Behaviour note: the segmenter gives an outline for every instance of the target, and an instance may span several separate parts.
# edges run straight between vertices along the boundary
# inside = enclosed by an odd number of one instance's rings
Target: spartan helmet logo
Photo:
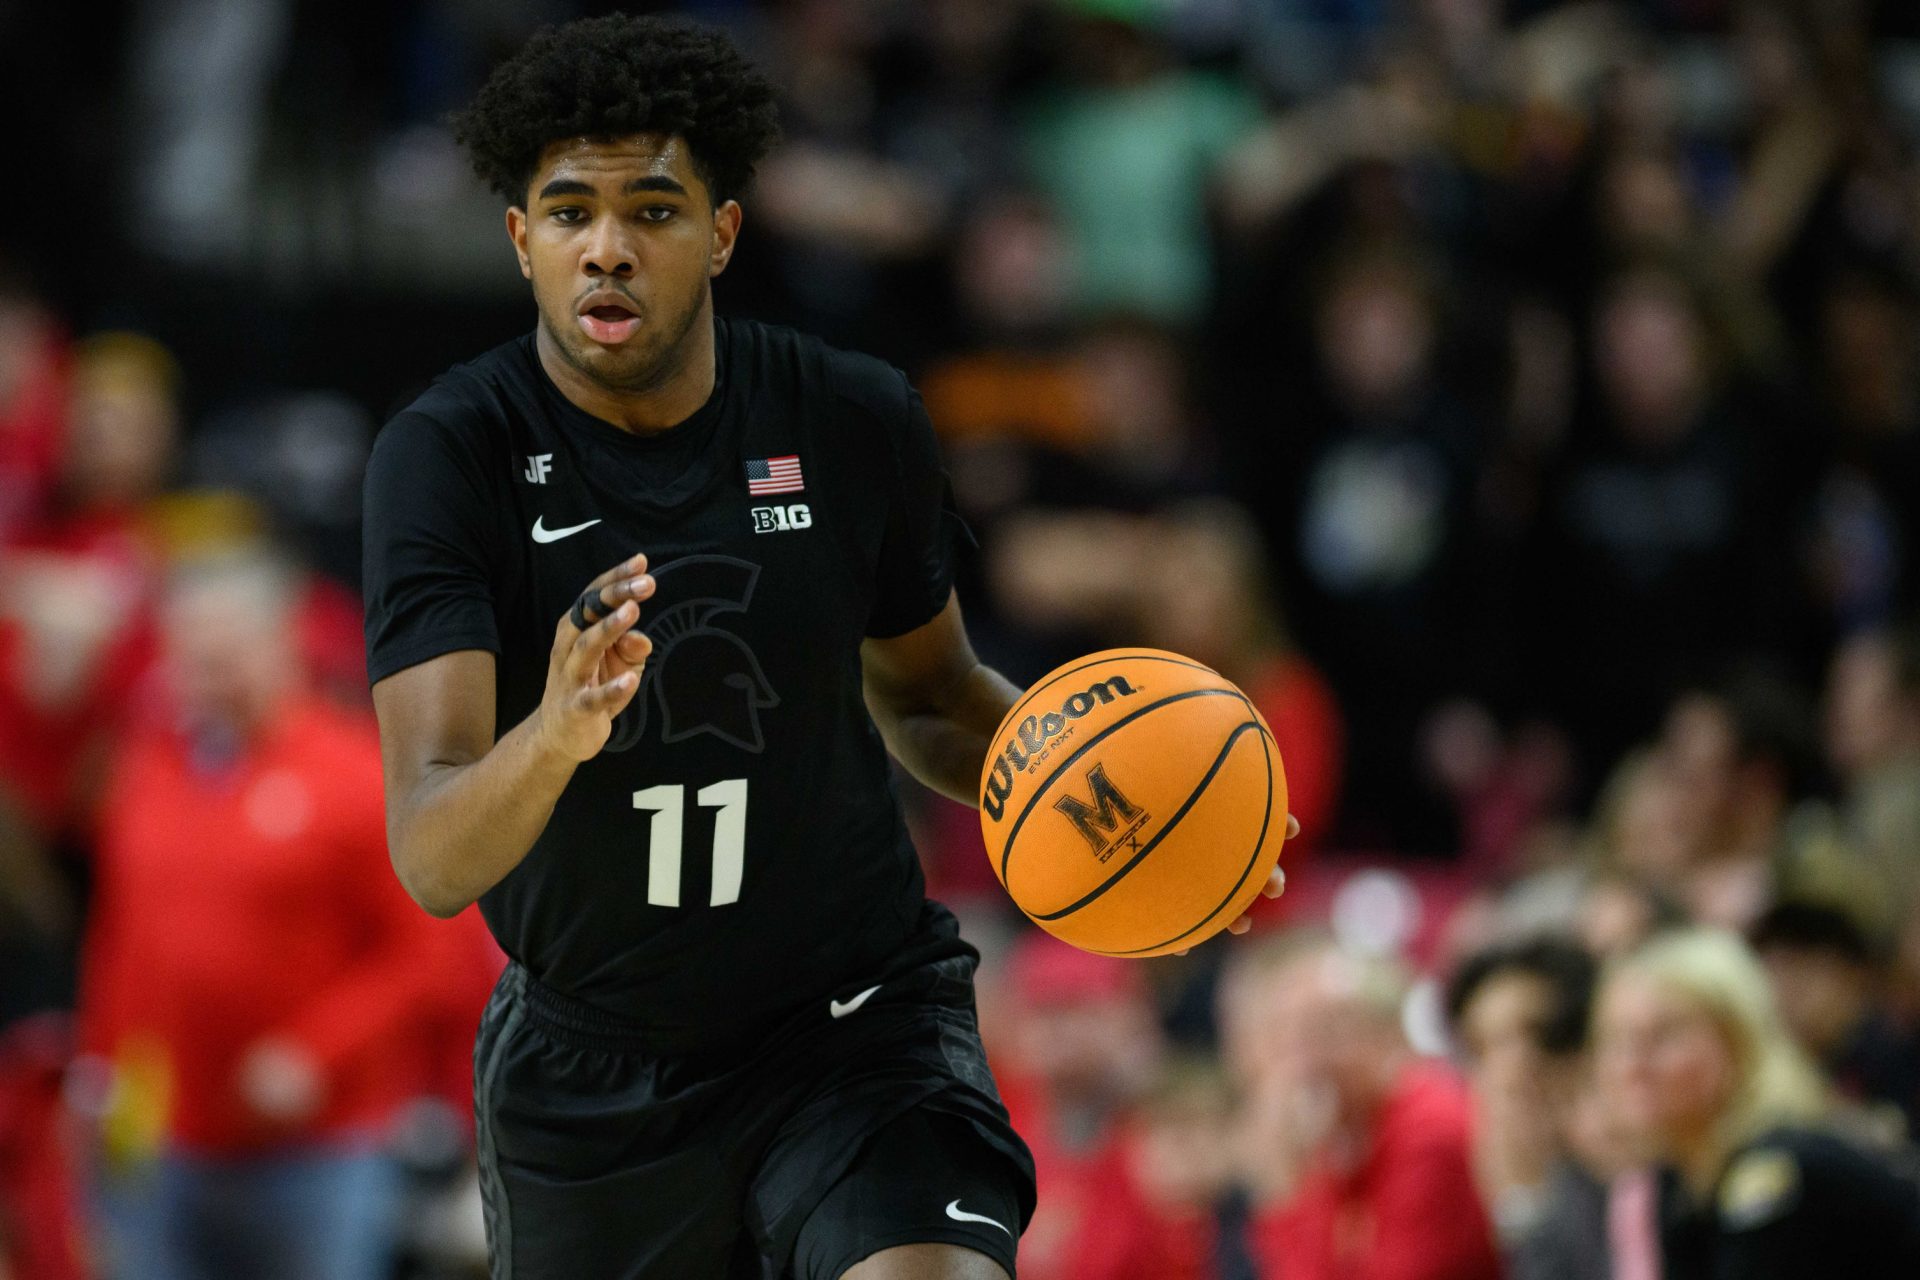
[[[761,567],[729,556],[689,556],[652,569],[657,591],[646,607],[648,618],[643,628],[655,645],[632,703],[617,717],[606,750],[624,752],[645,736],[652,704],[657,702],[662,743],[674,743],[706,732],[746,751],[757,753],[764,749],[759,712],[779,703],[754,653],[738,635],[712,623],[717,615],[747,611]]]

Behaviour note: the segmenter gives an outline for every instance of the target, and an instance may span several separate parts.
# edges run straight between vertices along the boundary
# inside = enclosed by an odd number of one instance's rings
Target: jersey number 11
[[[632,796],[635,809],[651,811],[647,901],[651,906],[680,907],[684,786],[670,783],[638,791]],[[716,809],[712,854],[711,907],[738,902],[743,874],[748,779],[728,779],[705,786],[695,794],[699,806]]]

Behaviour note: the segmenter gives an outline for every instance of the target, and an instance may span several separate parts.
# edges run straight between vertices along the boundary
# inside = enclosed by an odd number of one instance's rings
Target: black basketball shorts
[[[860,984],[790,1016],[750,1049],[721,1059],[652,1054],[633,1029],[595,1008],[544,987],[518,965],[510,966],[489,1001],[476,1044],[476,1119],[491,1271],[494,1280],[834,1280],[865,1256],[899,1244],[947,1241],[981,1251],[1013,1275],[1015,1244],[1035,1205],[1032,1157],[1011,1127],[986,1064],[973,1008],[971,956],[952,956],[906,970],[863,996]]]

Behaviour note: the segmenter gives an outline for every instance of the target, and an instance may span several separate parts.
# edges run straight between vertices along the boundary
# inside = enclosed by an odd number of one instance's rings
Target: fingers
[[[582,686],[591,683],[601,659],[620,637],[637,623],[639,610],[635,603],[628,601],[621,604],[604,618],[585,630],[577,632],[571,644],[566,648],[561,666],[562,673],[571,685]]]
[[[1269,874],[1266,883],[1261,891],[1263,896],[1270,899],[1278,898],[1284,893],[1286,885],[1286,878],[1284,870],[1276,865]]]
[[[635,628],[624,633],[614,642],[613,653],[620,661],[631,667],[640,667],[644,664],[653,651],[653,642],[645,632]]]
[[[610,680],[583,688],[577,692],[575,699],[577,710],[587,714],[617,715],[625,708],[637,689],[639,681],[638,672],[626,672]]]
[[[1284,872],[1277,864],[1270,872],[1261,890],[1263,896],[1270,899],[1278,898],[1284,893],[1286,885],[1286,877]],[[1226,932],[1236,936],[1243,935],[1249,932],[1254,922],[1250,914],[1241,916],[1227,926]],[[1171,954],[1179,956],[1187,955],[1190,949],[1183,948]],[[1290,818],[1290,834],[1297,833],[1297,824],[1292,823]]]
[[[643,575],[617,580],[605,586],[587,588],[576,600],[569,614],[569,620],[577,630],[583,630],[601,620],[608,612],[624,601],[638,602],[651,596],[654,590],[654,579],[649,575]]]
[[[644,573],[648,562],[646,556],[641,552],[603,572],[587,584],[587,589],[603,587],[618,579],[634,577]]]
[[[1296,817],[1289,812],[1287,820],[1285,839],[1291,840],[1296,838],[1300,835],[1301,827]]]
[[[601,620],[624,601],[640,601],[652,596],[654,589],[654,578],[645,572],[648,559],[641,553],[600,574],[582,590],[566,620],[578,631],[584,631]]]

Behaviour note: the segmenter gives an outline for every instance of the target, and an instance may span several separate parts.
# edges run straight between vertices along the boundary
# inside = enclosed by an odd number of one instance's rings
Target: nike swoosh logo
[[[542,544],[552,543],[597,524],[602,520],[596,519],[565,528],[549,530],[543,526],[544,516],[537,518],[532,530],[533,541]]]
[[[844,1003],[837,1000],[830,1001],[829,1008],[830,1015],[835,1019],[842,1018],[858,1010],[881,987],[877,985],[859,993]]]
[[[949,1218],[956,1221],[981,1223],[994,1226],[1012,1237],[1012,1233],[1009,1228],[995,1220],[988,1217],[963,1211],[959,1207],[959,1200],[957,1199],[947,1204],[945,1212]]]

